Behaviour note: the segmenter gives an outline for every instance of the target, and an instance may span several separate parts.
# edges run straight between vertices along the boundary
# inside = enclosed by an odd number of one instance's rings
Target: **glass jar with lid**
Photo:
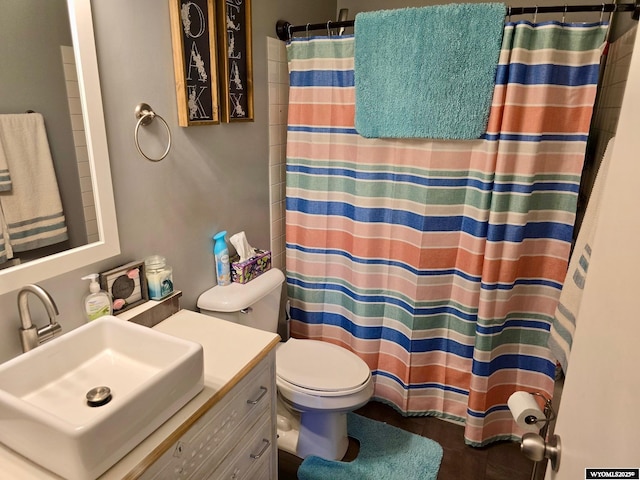
[[[157,255],[146,257],[145,262],[145,273],[149,295],[149,299],[154,300],[159,300],[166,297],[173,292],[172,268],[166,264],[166,260],[164,256]]]

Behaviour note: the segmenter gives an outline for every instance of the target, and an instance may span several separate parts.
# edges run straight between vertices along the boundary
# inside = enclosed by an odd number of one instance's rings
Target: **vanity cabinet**
[[[216,404],[203,415],[156,461],[139,477],[144,480],[161,479],[251,479],[262,478],[269,479],[276,468],[277,446],[275,442],[275,429],[273,425],[275,398],[274,353],[273,350]]]
[[[154,326],[155,330],[199,343],[203,346],[204,360],[204,388],[176,413],[102,475],[98,480],[126,480],[145,479],[172,480],[177,479],[211,480],[233,479],[270,480],[277,479],[275,351],[280,339],[277,334],[262,331],[187,310],[181,310]],[[18,480],[60,480],[60,477],[32,462],[0,444],[0,477]]]

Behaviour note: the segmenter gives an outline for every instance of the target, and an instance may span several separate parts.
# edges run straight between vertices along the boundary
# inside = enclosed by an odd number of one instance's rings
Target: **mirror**
[[[90,0],[67,0],[70,27],[77,69],[78,81],[90,172],[90,182],[93,189],[98,237],[97,241],[86,244],[11,267],[0,270],[0,295],[16,290],[28,283],[33,283],[74,270],[116,255],[120,253],[115,210],[102,103],[93,30],[93,25]]]
[[[20,0],[0,0],[0,33],[2,40],[0,44],[0,86],[6,94],[0,96],[0,168],[8,167],[11,185],[0,193],[1,216],[6,222],[9,235],[4,234],[4,249],[0,243],[0,269],[4,268],[96,241],[95,212],[77,76],[67,4],[66,0]],[[34,227],[56,225],[37,234]],[[24,236],[18,235],[24,228],[30,233]],[[32,190],[41,194],[32,199]]]

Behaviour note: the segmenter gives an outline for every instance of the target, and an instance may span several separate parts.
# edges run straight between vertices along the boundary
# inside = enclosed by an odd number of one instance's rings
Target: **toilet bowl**
[[[314,455],[333,460],[340,460],[346,452],[348,445],[346,414],[366,404],[373,394],[373,383],[370,370],[366,363],[356,355],[345,348],[323,341],[291,338],[277,346],[276,355],[276,384],[278,391],[278,447],[301,458]],[[235,283],[228,286],[210,288],[199,297],[197,305],[201,313],[272,332],[277,332],[281,289],[285,277],[279,269],[272,269],[244,285]]]
[[[292,448],[285,442],[281,448],[302,458],[312,455],[334,460],[342,459],[348,447],[347,424],[346,414],[366,404],[373,394],[373,381],[367,364],[351,352],[341,347],[325,342],[292,338],[279,346],[276,355],[276,382],[280,400],[292,411],[299,413],[299,421],[298,440],[295,452],[291,452]],[[280,410],[279,415],[289,418],[284,411]]]

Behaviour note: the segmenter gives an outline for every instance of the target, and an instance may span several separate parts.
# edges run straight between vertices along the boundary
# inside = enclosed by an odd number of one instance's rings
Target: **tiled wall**
[[[286,148],[286,136],[288,93],[289,81],[285,46],[284,42],[267,36],[269,111],[269,150],[270,214],[272,263],[274,267],[284,269],[285,265],[285,168]]]
[[[603,77],[600,95],[596,107],[593,133],[598,136],[607,137],[597,154],[603,154],[607,139],[615,134],[627,80],[637,27],[622,35],[618,40],[611,44],[608,52],[606,68]]]
[[[88,243],[99,241],[95,206],[84,126],[78,79],[73,48],[69,46],[61,46],[62,58],[66,83],[68,101],[79,176]]]
[[[581,188],[580,201],[585,205],[591,190],[595,177],[609,140],[615,135],[626,85],[637,28],[634,27],[615,41],[609,47],[604,73],[596,102],[587,151],[585,170],[583,174],[583,184]]]

